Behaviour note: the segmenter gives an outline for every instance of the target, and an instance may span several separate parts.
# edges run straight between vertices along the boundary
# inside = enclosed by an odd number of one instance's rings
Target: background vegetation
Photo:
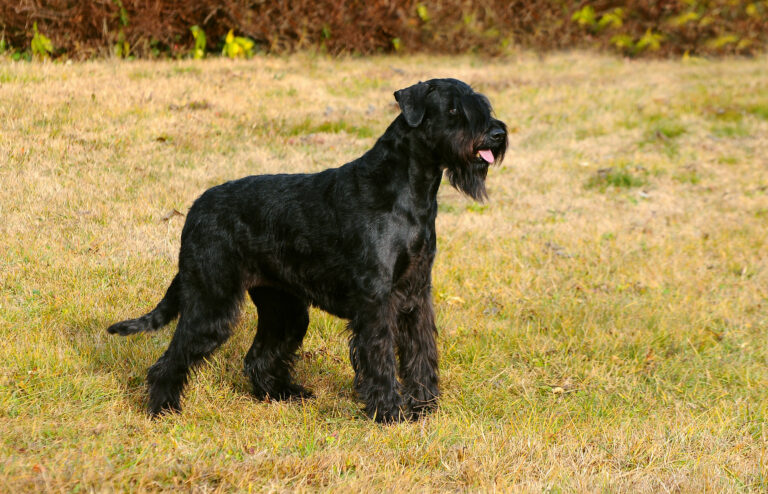
[[[282,53],[308,49],[339,53],[367,54],[392,52],[477,53],[496,55],[521,47],[542,50],[582,47],[605,48],[629,56],[753,54],[764,50],[768,41],[768,0],[629,0],[625,1],[529,0],[439,0],[300,0],[296,1],[196,0],[108,0],[86,1],[54,0],[22,0],[0,2],[0,31],[6,48],[23,57],[37,55],[76,58],[111,55],[122,57],[197,56],[210,52],[247,56],[254,52]],[[231,32],[252,44],[251,49],[231,51],[226,35]],[[33,45],[42,35],[51,42],[49,49]]]
[[[57,64],[0,63],[0,356],[0,486],[7,491],[151,491],[174,488],[197,492],[268,490],[407,491],[762,492],[768,491],[768,61],[763,55],[753,60],[636,60],[580,54],[518,55],[490,61],[474,57],[255,57],[249,62],[218,59]],[[437,413],[417,423],[382,427],[366,420],[353,393],[344,322],[315,310],[298,366],[299,378],[319,395],[306,403],[260,403],[250,398],[241,360],[252,339],[257,316],[249,303],[232,339],[191,378],[182,413],[151,422],[145,415],[145,372],[167,345],[173,328],[129,338],[110,337],[104,330],[111,322],[143,313],[159,300],[174,272],[180,232],[188,206],[208,186],[253,173],[316,171],[359,157],[397,114],[392,91],[434,76],[459,77],[487,94],[512,133],[506,162],[489,170],[489,203],[471,203],[444,183],[440,191],[434,288],[440,347],[443,398]]]

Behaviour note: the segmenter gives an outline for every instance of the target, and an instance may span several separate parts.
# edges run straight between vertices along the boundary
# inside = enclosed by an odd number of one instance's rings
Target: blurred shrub
[[[221,54],[233,59],[236,58],[250,58],[253,54],[254,42],[246,37],[234,36],[233,30],[230,30],[225,38],[224,45]]]
[[[51,40],[38,31],[37,23],[33,23],[33,36],[30,44],[32,53],[35,56],[41,58],[47,58],[53,51],[53,46]]]
[[[54,54],[80,58],[117,53],[121,56],[195,56],[221,51],[232,56],[247,44],[243,40],[253,42],[252,51],[281,53],[310,48],[329,53],[429,52],[452,53],[476,52],[495,56],[516,47],[545,50],[578,47],[598,47],[631,56],[665,56],[681,54],[753,54],[768,47],[768,0],[745,1],[731,0],[630,0],[623,2],[607,0],[585,1],[563,0],[485,0],[366,0],[152,0],[16,0],[0,2],[0,29],[7,46],[18,51],[28,49],[35,33],[30,28],[36,23],[56,48]],[[235,45],[227,44],[227,35],[231,30],[233,38]]]
[[[204,32],[198,25],[194,25],[189,28],[194,40],[194,49],[192,55],[194,59],[200,59],[204,58],[207,41],[206,36]]]

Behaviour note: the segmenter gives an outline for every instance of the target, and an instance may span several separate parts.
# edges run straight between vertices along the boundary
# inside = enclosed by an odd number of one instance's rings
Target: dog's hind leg
[[[254,287],[248,291],[258,311],[258,323],[257,332],[252,345],[245,358],[245,373],[252,382],[254,395],[260,399],[269,398],[279,400],[295,398],[308,398],[312,396],[311,392],[293,381],[292,370],[297,351],[301,344],[306,333],[309,322],[308,305],[295,296],[271,287]]]
[[[166,411],[179,411],[181,396],[191,368],[198,364],[228,339],[232,325],[236,319],[239,307],[239,299],[235,297],[223,300],[205,296],[195,291],[188,291],[182,304],[180,319],[168,349],[149,370],[147,379],[149,388],[149,412],[154,416]]]

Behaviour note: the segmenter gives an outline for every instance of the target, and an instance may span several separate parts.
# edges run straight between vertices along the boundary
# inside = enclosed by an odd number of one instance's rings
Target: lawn
[[[585,53],[521,55],[500,60],[465,57],[258,57],[248,61],[106,61],[68,64],[0,62],[0,483],[9,491],[152,491],[175,488],[198,492],[285,490],[335,491],[766,492],[768,481],[768,59],[633,61]],[[318,397],[309,402],[265,403],[252,400],[241,362],[253,336],[257,315],[249,302],[233,337],[190,379],[182,413],[151,421],[145,414],[145,372],[167,346],[173,329],[122,338],[106,334],[108,324],[145,313],[161,298],[173,275],[184,216],[195,197],[212,185],[249,174],[317,171],[349,161],[368,149],[398,112],[392,93],[419,80],[443,76],[459,77],[486,94],[510,129],[510,147],[504,163],[488,171],[489,202],[471,202],[444,183],[439,193],[438,252],[433,274],[441,360],[442,401],[436,413],[419,422],[382,427],[365,418],[353,391],[345,322],[315,310],[297,367],[298,376]]]

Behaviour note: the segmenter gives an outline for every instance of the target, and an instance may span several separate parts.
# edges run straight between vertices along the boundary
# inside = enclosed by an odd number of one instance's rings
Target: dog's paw
[[[255,398],[261,401],[286,401],[312,399],[315,397],[314,393],[310,390],[296,383],[292,383],[275,388],[268,390],[263,389],[262,387],[254,388],[252,392]]]
[[[417,420],[430,413],[436,409],[438,400],[436,392],[425,392],[424,391],[416,393],[419,396],[408,395],[405,400],[407,409],[410,413],[411,420]]]
[[[382,424],[394,424],[413,420],[412,414],[407,413],[407,411],[400,408],[398,408],[391,410],[387,410],[381,411],[377,410],[372,414],[368,415],[376,422]]]
[[[179,402],[165,401],[166,402],[158,403],[150,402],[148,412],[151,418],[155,419],[161,416],[169,414],[175,414],[181,412],[181,407]]]
[[[397,399],[387,401],[381,400],[377,400],[373,403],[367,403],[366,410],[367,415],[377,423],[386,424],[397,423],[412,420],[411,414],[409,413],[406,405],[398,394]]]
[[[276,392],[274,399],[279,401],[302,400],[315,398],[314,392],[300,385],[294,383]]]

